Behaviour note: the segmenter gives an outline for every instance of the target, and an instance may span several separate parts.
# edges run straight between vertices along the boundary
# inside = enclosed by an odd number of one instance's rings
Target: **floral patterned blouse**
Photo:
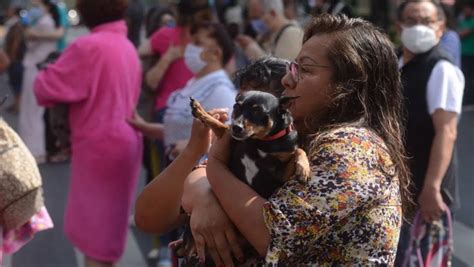
[[[393,265],[395,257],[402,217],[399,183],[395,170],[384,141],[372,131],[365,128],[345,127],[324,134],[318,138],[318,144],[310,149],[308,155],[311,165],[312,177],[307,185],[294,180],[289,182],[272,195],[264,207],[264,218],[271,235],[270,245],[266,257],[266,263],[272,265],[292,266],[311,265],[323,266],[332,265],[342,266]]]

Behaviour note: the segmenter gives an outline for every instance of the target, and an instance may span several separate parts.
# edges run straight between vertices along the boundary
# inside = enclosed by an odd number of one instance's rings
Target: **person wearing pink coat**
[[[127,118],[131,118],[138,101],[141,82],[141,69],[137,53],[132,43],[127,40],[127,28],[123,16],[127,5],[125,0],[79,0],[78,8],[86,24],[91,30],[91,34],[78,39],[68,47],[58,60],[40,73],[35,82],[34,92],[40,105],[47,106],[63,103],[69,105],[69,121],[71,132],[72,156],[72,174],[65,216],[65,232],[70,241],[86,256],[86,266],[113,266],[120,258],[124,252],[127,232],[127,224],[140,170],[142,147],[141,135],[126,122]]]

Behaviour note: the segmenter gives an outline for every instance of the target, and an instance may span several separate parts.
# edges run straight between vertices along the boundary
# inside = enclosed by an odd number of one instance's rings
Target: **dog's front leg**
[[[192,115],[196,118],[198,119],[212,130],[218,138],[222,137],[224,134],[229,128],[229,126],[221,122],[217,119],[212,116],[206,111],[204,109],[198,101],[193,98],[190,98],[190,104],[192,111]]]
[[[285,182],[293,178],[295,178],[306,184],[310,177],[310,167],[308,159],[306,154],[303,150],[298,148],[293,154],[292,157],[286,166],[283,178],[284,183]]]
[[[309,161],[307,155],[304,150],[303,150],[299,148],[295,151],[294,160],[295,170],[295,174],[297,179],[304,183],[307,183],[310,178],[311,172]]]

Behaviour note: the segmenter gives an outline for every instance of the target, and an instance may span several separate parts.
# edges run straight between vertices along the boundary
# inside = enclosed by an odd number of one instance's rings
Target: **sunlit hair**
[[[314,18],[306,28],[303,42],[306,42],[314,36],[326,36],[330,43],[327,47],[329,59],[333,69],[332,80],[334,87],[331,97],[332,101],[325,112],[324,118],[317,121],[306,120],[307,128],[316,133],[345,126],[364,127],[372,129],[385,141],[396,170],[396,175],[400,181],[402,201],[402,206],[405,214],[411,210],[412,204],[408,191],[409,171],[406,161],[406,153],[404,147],[404,129],[405,114],[403,93],[397,57],[393,45],[388,37],[370,23],[358,18],[349,18],[345,16],[334,16],[326,14]]]

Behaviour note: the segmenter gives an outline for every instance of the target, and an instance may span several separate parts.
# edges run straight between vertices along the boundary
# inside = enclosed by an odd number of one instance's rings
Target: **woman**
[[[80,38],[69,46],[57,62],[49,66],[38,75],[35,86],[35,93],[40,104],[46,106],[62,103],[69,104],[69,120],[71,132],[72,158],[72,176],[65,217],[65,231],[72,244],[86,255],[86,266],[113,266],[122,256],[125,246],[128,219],[140,169],[142,143],[140,134],[126,123],[126,119],[131,118],[139,96],[141,81],[141,68],[135,48],[127,38],[127,28],[123,18],[127,5],[127,0],[79,0],[77,7],[87,27],[91,29],[91,34]]]
[[[184,54],[184,60],[187,67],[192,70],[195,76],[189,80],[184,88],[173,93],[170,97],[168,101],[163,124],[154,124],[146,123],[139,118],[135,120],[130,120],[130,123],[148,135],[159,139],[163,139],[168,156],[172,159],[177,156],[184,146],[190,136],[193,119],[189,102],[189,98],[192,97],[199,101],[207,110],[222,107],[231,109],[234,103],[236,92],[234,86],[225,72],[224,67],[233,56],[234,48],[233,42],[223,26],[216,23],[203,23],[191,29],[192,35],[192,42],[186,46]]]
[[[39,17],[30,28],[26,30],[27,46],[26,53],[23,60],[24,72],[22,87],[21,91],[19,121],[19,133],[38,163],[45,163],[47,158],[46,149],[45,125],[43,117],[45,111],[44,107],[39,106],[35,98],[33,91],[33,84],[38,72],[37,64],[43,61],[52,52],[57,50],[56,42],[59,37],[55,38],[55,34],[60,27],[59,14],[55,4],[48,0],[32,0],[32,3],[38,11]]]
[[[302,144],[310,159],[312,177],[307,184],[301,184],[296,180],[290,181],[268,199],[264,199],[234,176],[227,167],[229,135],[220,139],[211,147],[206,171],[211,188],[220,204],[236,227],[262,256],[262,261],[268,264],[280,264],[284,266],[309,265],[392,265],[395,257],[402,215],[408,208],[406,185],[408,173],[405,161],[402,137],[402,95],[396,55],[388,38],[369,23],[359,19],[349,19],[344,16],[323,15],[314,19],[306,29],[303,47],[295,62],[290,64],[289,71],[282,81],[285,88],[284,96],[300,96],[290,108],[295,120],[295,126],[302,137]],[[191,198],[192,212],[200,215],[192,219],[197,224],[207,224],[194,232],[199,256],[204,259],[203,246],[217,247],[220,255],[227,258],[235,244],[230,238],[221,238],[217,243],[215,238],[226,234],[227,228],[213,229],[208,213],[201,203],[213,201],[214,196],[204,189],[196,188],[198,198]]]

